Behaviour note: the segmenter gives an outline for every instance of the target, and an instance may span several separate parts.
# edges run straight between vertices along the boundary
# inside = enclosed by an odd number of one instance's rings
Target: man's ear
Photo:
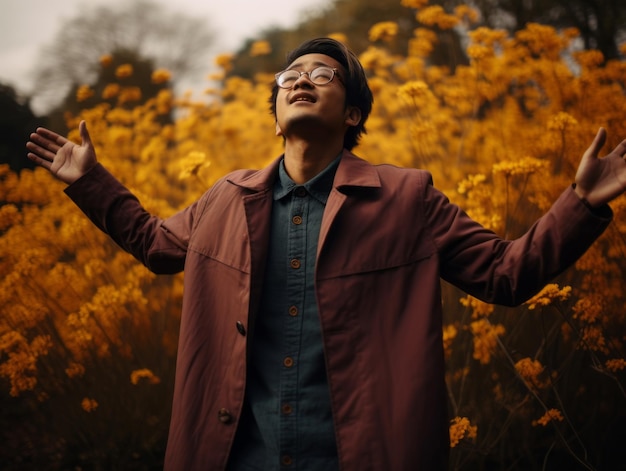
[[[283,134],[282,130],[279,125],[277,121],[276,120],[275,128],[275,132],[276,136],[283,136]]]
[[[362,115],[361,111],[358,107],[354,106],[349,106],[346,111],[345,125],[349,126],[357,126],[361,120]]]

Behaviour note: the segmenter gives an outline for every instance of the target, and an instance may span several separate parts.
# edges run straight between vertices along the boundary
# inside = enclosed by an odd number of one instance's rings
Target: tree
[[[599,49],[607,60],[619,58],[618,41],[620,36],[626,35],[626,3],[622,1],[609,0],[477,0],[472,3],[480,10],[486,24],[491,27],[504,27],[511,31],[516,31],[524,28],[529,22],[538,22],[563,28],[568,27],[575,27],[579,30],[586,49]],[[465,3],[462,1],[454,1],[455,4]]]
[[[359,54],[369,46],[368,31],[376,22],[391,21],[399,25],[396,41],[385,46],[393,53],[406,54],[408,41],[417,27],[425,28],[415,17],[416,10],[404,7],[399,0],[335,0],[326,9],[312,10],[293,29],[271,28],[264,31],[258,39],[269,42],[272,53],[261,57],[250,57],[251,47],[255,41],[251,38],[245,42],[234,57],[230,74],[250,78],[258,71],[271,72],[280,68],[289,49],[311,37],[328,35],[337,32],[347,33],[350,48]],[[448,12],[461,5],[470,5],[479,10],[482,24],[491,28],[503,29],[510,33],[524,29],[530,23],[539,23],[561,28],[574,27],[578,28],[585,49],[599,49],[606,60],[619,58],[618,42],[620,37],[626,36],[626,2],[611,0],[472,0],[431,0],[426,6],[440,5]],[[453,68],[469,62],[461,46],[462,32],[452,29],[444,30],[429,25],[438,38],[429,57],[429,65],[443,65]]]
[[[58,105],[72,87],[95,82],[100,70],[99,57],[119,51],[133,52],[139,57],[151,60],[155,67],[169,69],[175,81],[204,69],[209,48],[214,38],[206,20],[169,11],[161,5],[150,0],[137,0],[118,9],[106,6],[92,7],[62,24],[56,37],[50,45],[42,51],[35,79],[34,98],[40,100],[48,109]]]
[[[34,168],[34,165],[26,157],[25,143],[29,135],[36,127],[45,124],[35,116],[28,101],[20,98],[12,87],[0,83],[0,164],[8,164],[12,170],[18,172],[24,168]]]
[[[295,47],[300,43],[317,36],[326,36],[339,32],[346,33],[349,48],[359,54],[369,47],[368,31],[375,23],[388,21],[398,24],[398,32],[394,42],[385,46],[393,53],[407,54],[408,40],[413,37],[415,28],[421,26],[415,16],[415,11],[402,5],[400,0],[336,0],[325,9],[309,11],[293,29],[269,28],[262,33],[260,39],[269,42],[272,52],[266,56],[250,58],[249,53],[254,40],[250,39],[245,42],[234,58],[231,74],[249,78],[259,71],[274,72],[284,65],[284,60],[289,50]],[[433,31],[437,34],[438,40],[429,59],[430,64],[448,66],[453,69],[457,65],[467,63],[467,58],[461,48],[461,38],[456,30],[443,30],[433,27]],[[433,1],[432,4],[439,4],[443,1]]]

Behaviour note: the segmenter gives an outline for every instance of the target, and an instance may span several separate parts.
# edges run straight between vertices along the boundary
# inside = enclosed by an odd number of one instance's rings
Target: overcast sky
[[[80,10],[86,6],[105,4],[112,5],[130,0],[0,0],[0,83],[10,84],[21,93],[29,93],[32,87],[31,76],[39,52],[44,45],[54,39],[64,19],[72,18],[80,14]],[[209,25],[217,34],[213,53],[234,52],[244,39],[254,37],[259,31],[271,26],[292,26],[298,23],[304,12],[330,4],[330,0],[155,0],[171,9],[200,18],[206,18]]]

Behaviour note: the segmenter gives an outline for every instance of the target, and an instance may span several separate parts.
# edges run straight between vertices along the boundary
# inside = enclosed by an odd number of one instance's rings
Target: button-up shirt
[[[324,356],[322,337],[314,286],[315,265],[321,221],[339,161],[338,157],[326,169],[304,185],[297,185],[288,175],[282,161],[274,187],[270,242],[260,311],[256,320],[250,348],[245,408],[235,447],[231,456],[231,468],[235,470],[267,470],[290,469],[331,471],[338,468],[337,454]]]

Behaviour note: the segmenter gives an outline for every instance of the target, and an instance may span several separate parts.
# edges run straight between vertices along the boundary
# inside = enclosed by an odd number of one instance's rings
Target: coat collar
[[[333,187],[340,191],[350,188],[379,188],[381,185],[379,176],[374,166],[345,149],[344,150],[334,180]],[[228,178],[228,182],[241,187],[256,192],[268,191],[272,189],[274,181],[278,173],[278,169],[282,156],[273,161],[272,163],[263,169],[252,173],[245,172],[236,172]]]

